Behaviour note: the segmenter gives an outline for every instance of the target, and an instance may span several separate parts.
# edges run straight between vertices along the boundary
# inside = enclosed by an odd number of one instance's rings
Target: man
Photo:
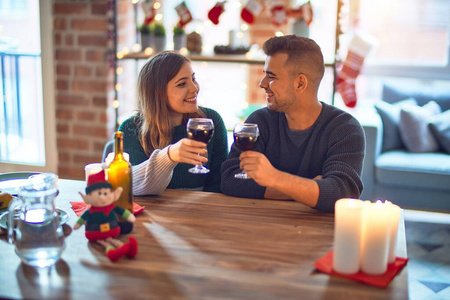
[[[264,43],[263,50],[267,56],[264,68],[265,75],[259,83],[266,93],[267,106],[252,113],[245,122],[258,124],[260,133],[259,140],[253,151],[241,152],[233,145],[228,157],[221,167],[221,188],[223,193],[239,197],[276,199],[293,199],[318,210],[330,212],[334,211],[334,204],[339,198],[359,197],[363,188],[361,176],[365,147],[365,139],[362,127],[354,117],[343,111],[318,100],[318,91],[320,82],[324,74],[324,63],[320,47],[311,39],[291,35],[279,37],[272,37]],[[233,178],[241,169],[245,170],[252,179],[248,180]]]

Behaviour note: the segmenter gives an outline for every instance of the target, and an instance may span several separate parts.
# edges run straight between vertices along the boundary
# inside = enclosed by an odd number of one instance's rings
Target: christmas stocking
[[[251,24],[254,22],[254,18],[262,11],[263,7],[262,3],[258,0],[248,0],[241,12],[241,16],[243,20],[249,24]]]
[[[219,23],[219,19],[220,15],[224,12],[224,5],[226,1],[221,1],[223,2],[217,2],[213,8],[208,12],[208,17],[211,21],[212,23],[216,25]]]
[[[183,2],[176,6],[175,9],[180,19],[178,22],[178,26],[181,27],[183,27],[191,21],[192,21],[192,16],[185,2],[183,0]]]
[[[153,0],[146,0],[142,2],[141,1],[141,6],[144,12],[145,16],[144,24],[147,25],[148,25],[154,20],[156,13],[156,11],[154,7],[153,6]]]
[[[308,26],[310,25],[313,19],[313,12],[312,7],[309,1],[308,2],[302,5],[301,5],[300,9],[301,7],[302,14],[306,24]]]
[[[280,4],[276,4],[271,8],[272,22],[275,26],[279,26],[284,25],[287,21],[287,16],[285,7],[281,4],[283,3],[278,3]]]
[[[360,35],[355,35],[352,39],[350,43],[349,48],[346,59],[343,63],[342,67],[338,73],[337,82],[337,90],[340,94],[346,106],[352,108],[356,106],[357,101],[357,97],[355,87],[356,79],[360,72],[364,62],[365,57],[366,57],[372,48],[373,44],[364,39]]]

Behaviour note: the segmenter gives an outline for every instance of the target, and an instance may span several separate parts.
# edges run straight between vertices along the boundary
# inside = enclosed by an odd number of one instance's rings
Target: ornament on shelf
[[[372,49],[375,43],[367,37],[363,37],[359,34],[355,34],[350,43],[346,59],[343,63],[341,68],[338,73],[336,84],[337,91],[341,94],[342,99],[347,107],[354,108],[357,102],[356,88],[355,86],[357,77],[360,73],[365,59]]]
[[[148,25],[152,23],[154,21],[156,14],[156,10],[154,7],[154,5],[153,0],[146,0],[140,3],[145,15],[144,24],[144,25]]]
[[[187,24],[193,19],[190,11],[185,2],[184,1],[175,7],[175,9],[176,11],[180,19],[179,18],[178,25],[179,27],[183,27]]]
[[[287,18],[286,9],[282,2],[277,1],[271,8],[270,10],[271,14],[272,22],[275,26],[281,26],[287,23]]]
[[[241,12],[241,17],[243,20],[249,24],[253,24],[254,22],[255,17],[259,15],[263,9],[263,5],[261,1],[259,0],[248,0]]]
[[[221,2],[217,2],[213,8],[208,12],[208,17],[211,22],[216,25],[219,24],[219,18],[221,14],[225,11],[224,6],[226,2],[227,1],[219,1]]]

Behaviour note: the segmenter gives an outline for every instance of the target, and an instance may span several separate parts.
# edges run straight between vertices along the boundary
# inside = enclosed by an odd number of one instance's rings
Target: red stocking
[[[192,16],[189,9],[184,1],[183,2],[176,6],[175,9],[180,19],[178,22],[179,27],[183,27],[191,21],[192,21]]]
[[[156,11],[154,7],[153,6],[153,0],[148,0],[141,2],[141,6],[144,12],[145,16],[144,24],[147,25],[148,25],[154,20],[156,13]]]
[[[275,26],[279,26],[284,25],[287,21],[287,17],[286,10],[284,6],[280,4],[276,4],[271,8],[272,22]]]
[[[244,7],[241,12],[241,16],[243,20],[249,24],[251,24],[254,22],[254,18],[262,11],[263,7],[262,3],[258,0],[248,0],[248,1]]]
[[[303,17],[307,26],[309,26],[311,23],[313,19],[313,12],[312,7],[309,1],[308,2],[304,4],[300,7],[302,12]]]
[[[348,53],[346,58],[343,63],[342,67],[338,73],[337,83],[336,87],[342,98],[346,106],[352,108],[356,106],[357,100],[356,89],[355,85],[357,76],[359,75],[364,62],[365,58],[370,51],[373,45],[356,34],[352,39],[350,43]]]
[[[219,19],[220,15],[224,12],[224,5],[226,1],[221,1],[223,2],[217,2],[213,8],[208,12],[208,17],[211,21],[212,23],[216,25],[219,23]]]

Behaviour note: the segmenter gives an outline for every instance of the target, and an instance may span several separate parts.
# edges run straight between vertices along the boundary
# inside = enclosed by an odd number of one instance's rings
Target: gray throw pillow
[[[382,101],[376,103],[375,107],[381,119],[383,127],[383,135],[382,152],[399,149],[403,149],[405,148],[400,137],[400,134],[398,126],[400,121],[400,111],[402,107],[409,106],[416,106],[417,104],[416,100],[412,98],[409,98],[398,102],[394,104],[392,104]]]
[[[439,150],[439,145],[433,135],[428,125],[432,116],[441,113],[441,108],[435,101],[431,101],[422,107],[418,106],[410,106],[402,108],[400,114],[400,120],[399,127],[401,138],[408,151],[416,153],[435,152]]]
[[[433,116],[429,124],[430,129],[436,139],[444,151],[450,154],[450,109],[440,114]]]

